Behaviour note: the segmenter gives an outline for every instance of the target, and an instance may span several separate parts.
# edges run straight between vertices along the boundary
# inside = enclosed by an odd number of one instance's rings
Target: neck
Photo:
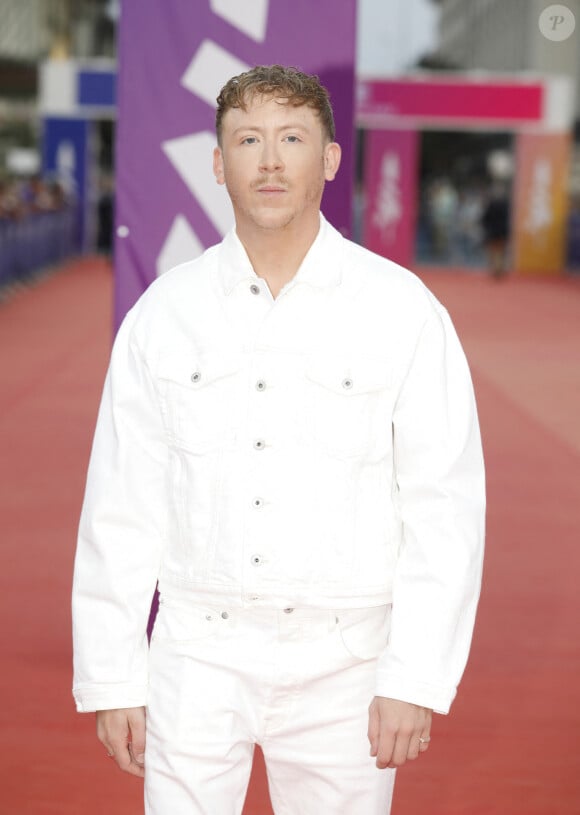
[[[294,277],[318,233],[320,225],[318,212],[316,218],[307,224],[301,224],[297,227],[291,224],[281,229],[250,229],[237,227],[237,234],[245,249],[258,277],[265,279],[273,296],[276,297],[284,286]]]

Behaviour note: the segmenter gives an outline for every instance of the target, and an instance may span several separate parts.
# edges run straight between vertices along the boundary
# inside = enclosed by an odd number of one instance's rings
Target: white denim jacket
[[[73,596],[75,655],[74,693],[79,711],[145,705],[148,649],[146,631],[150,602],[158,580],[161,593],[231,607],[362,608],[392,603],[391,631],[378,660],[376,693],[447,712],[467,658],[480,586],[484,522],[484,472],[475,404],[467,364],[446,311],[412,273],[346,240],[321,217],[321,230],[293,280],[273,299],[264,280],[258,279],[235,232],[197,259],[177,267],[152,284],[125,319],[116,339],[98,418],[79,533]]]

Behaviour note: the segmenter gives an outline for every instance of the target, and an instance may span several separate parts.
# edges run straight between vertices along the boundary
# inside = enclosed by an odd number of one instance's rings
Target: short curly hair
[[[319,115],[324,134],[331,143],[335,138],[335,128],[333,112],[328,91],[321,84],[317,76],[304,73],[296,68],[276,64],[269,66],[256,66],[250,70],[233,77],[223,86],[217,98],[216,129],[218,144],[221,144],[223,115],[231,108],[240,108],[245,111],[247,105],[256,95],[275,96],[286,100],[288,104],[296,107],[305,105],[315,110]]]

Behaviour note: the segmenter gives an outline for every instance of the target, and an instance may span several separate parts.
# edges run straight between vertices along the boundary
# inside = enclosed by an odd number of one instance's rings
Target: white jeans
[[[243,808],[255,744],[262,746],[267,768],[270,795],[275,815],[389,815],[395,771],[376,769],[367,738],[368,708],[374,693],[376,656],[387,640],[390,607],[343,611],[296,609],[284,611],[189,607],[181,603],[162,600],[151,644],[150,694],[148,699],[145,792],[145,810],[148,815],[239,815]]]

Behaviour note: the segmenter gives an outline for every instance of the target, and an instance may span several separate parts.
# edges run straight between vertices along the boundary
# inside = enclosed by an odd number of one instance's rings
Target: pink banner
[[[409,268],[414,261],[418,158],[418,135],[416,131],[392,131],[370,130],[367,135],[366,149],[365,188],[367,192],[364,228],[364,245],[371,250]]]
[[[449,80],[421,79],[397,80],[362,80],[358,87],[357,115],[360,120],[373,115],[380,116],[407,117],[466,121],[521,122],[537,122],[543,120],[544,88],[541,82],[489,81],[475,81],[467,76]]]

